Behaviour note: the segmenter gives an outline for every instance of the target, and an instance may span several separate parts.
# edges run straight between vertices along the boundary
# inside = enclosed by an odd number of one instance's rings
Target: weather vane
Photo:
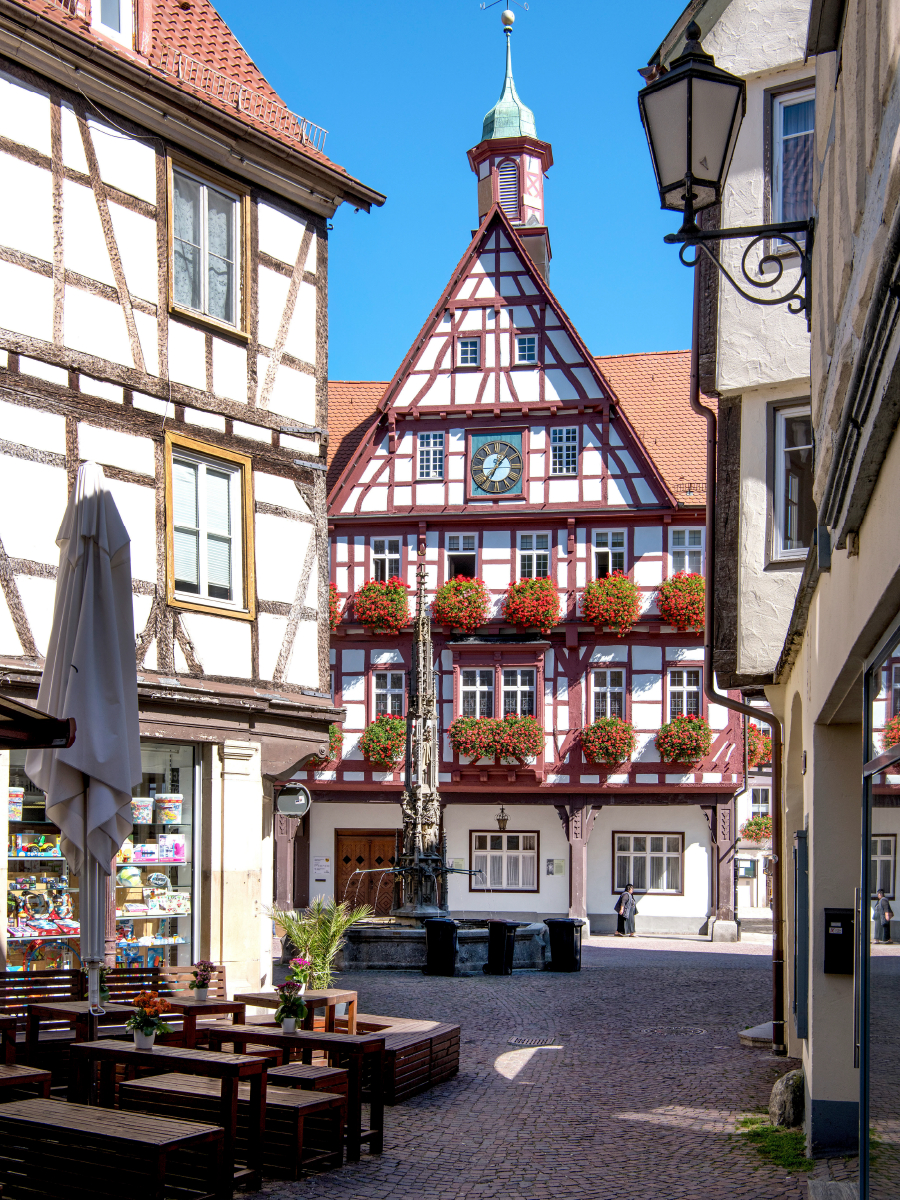
[[[480,3],[480,9],[484,11],[490,9],[503,1],[508,9],[510,3],[514,3],[525,11],[529,11],[529,4],[523,0],[493,0],[489,3],[485,0]]]

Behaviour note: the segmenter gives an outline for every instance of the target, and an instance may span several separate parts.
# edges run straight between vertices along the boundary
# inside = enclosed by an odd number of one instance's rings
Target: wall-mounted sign
[[[546,861],[546,873],[548,876],[553,875],[565,875],[565,859],[552,859],[548,858]]]
[[[275,806],[277,814],[293,817],[301,817],[307,814],[311,806],[311,796],[307,788],[301,784],[290,783],[280,790],[276,799]]]

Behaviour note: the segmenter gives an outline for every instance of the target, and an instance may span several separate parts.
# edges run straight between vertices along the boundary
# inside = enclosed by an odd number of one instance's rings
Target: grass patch
[[[796,1172],[808,1172],[813,1169],[814,1161],[805,1155],[805,1137],[802,1130],[789,1129],[771,1125],[766,1117],[752,1116],[738,1120],[738,1127],[740,1136],[752,1142],[760,1156],[783,1169]]]

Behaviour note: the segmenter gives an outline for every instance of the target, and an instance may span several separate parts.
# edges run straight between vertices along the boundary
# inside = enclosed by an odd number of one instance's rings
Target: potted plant
[[[473,632],[486,621],[490,603],[488,591],[483,581],[479,578],[469,578],[458,576],[443,584],[438,590],[432,605],[432,618],[436,623],[467,632]]]
[[[504,719],[495,721],[495,752],[505,761],[535,760],[544,750],[545,730],[534,717],[509,714]]]
[[[505,621],[520,628],[536,627],[545,635],[549,634],[551,627],[558,622],[560,610],[559,596],[553,581],[548,577],[543,578],[524,578],[510,584],[503,601],[502,616]]]
[[[337,627],[341,618],[341,614],[337,589],[334,583],[329,583],[329,626],[332,633]]]
[[[615,571],[604,578],[591,581],[587,584],[582,595],[581,608],[584,619],[594,625],[598,633],[604,626],[613,629],[619,637],[626,636],[638,619],[641,611],[640,594],[634,582],[621,571]]]
[[[494,756],[496,741],[496,719],[488,717],[459,717],[452,722],[448,731],[449,740],[455,751],[462,757],[467,757],[473,760]]]
[[[404,717],[383,714],[368,726],[360,740],[360,749],[365,759],[372,765],[386,771],[392,771],[403,757],[406,738],[406,721]]]
[[[189,983],[189,987],[194,993],[193,999],[205,1002],[208,998],[208,990],[212,973],[216,969],[216,964],[207,960],[198,960],[192,972],[193,978]]]
[[[712,736],[708,721],[700,716],[690,714],[683,716],[679,716],[661,727],[656,736],[656,745],[663,761],[690,764],[696,764],[709,752]]]
[[[308,983],[310,971],[312,967],[312,961],[302,955],[298,955],[290,960],[288,968],[288,979],[298,984],[301,996],[305,994]]]
[[[152,1049],[157,1033],[171,1033],[171,1028],[163,1019],[163,1014],[172,1011],[171,1006],[167,1000],[159,998],[157,992],[141,992],[133,1002],[134,1013],[125,1022],[126,1028],[132,1029],[135,1048],[140,1049]]]
[[[885,724],[882,735],[882,743],[883,749],[888,749],[900,742],[900,714],[889,719]]]
[[[341,727],[333,723],[329,727],[329,751],[327,759],[316,755],[306,761],[306,768],[310,770],[319,770],[329,762],[339,760],[342,751],[343,741],[343,733]]]
[[[366,629],[369,633],[381,632],[396,633],[409,622],[410,614],[409,610],[407,588],[399,578],[393,577],[386,581],[369,580],[354,594],[353,603],[355,617]]]
[[[307,1013],[307,1009],[303,1000],[303,991],[300,984],[291,978],[276,988],[280,1003],[275,1013],[275,1020],[282,1028],[283,1032],[292,1033],[296,1031],[297,1019],[303,1020]]]
[[[769,814],[753,816],[740,827],[740,835],[742,839],[759,843],[772,840],[772,819]]]
[[[619,765],[633,758],[637,740],[632,723],[615,716],[599,719],[582,730],[582,745],[586,758],[594,764]]]
[[[352,906],[347,902],[319,896],[303,911],[295,912],[277,909],[269,909],[267,914],[285,930],[286,938],[294,947],[298,955],[309,962],[308,984],[315,989],[326,989],[331,986],[333,963],[343,943],[346,931],[353,923],[369,918],[373,911],[370,905]]]
[[[681,571],[661,584],[656,595],[657,608],[663,622],[683,632],[703,629],[705,622],[705,580],[701,574]]]
[[[747,742],[748,762],[750,766],[754,767],[771,762],[772,752],[772,744],[771,735],[750,722],[747,727]]]

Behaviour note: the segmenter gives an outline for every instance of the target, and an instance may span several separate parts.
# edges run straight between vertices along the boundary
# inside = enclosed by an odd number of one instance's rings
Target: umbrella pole
[[[105,1011],[100,1004],[100,969],[104,963],[106,916],[106,905],[101,903],[101,889],[100,885],[102,874],[99,863],[90,851],[86,851],[81,878],[81,939],[83,964],[87,970],[89,1007],[92,1015],[102,1015]]]

